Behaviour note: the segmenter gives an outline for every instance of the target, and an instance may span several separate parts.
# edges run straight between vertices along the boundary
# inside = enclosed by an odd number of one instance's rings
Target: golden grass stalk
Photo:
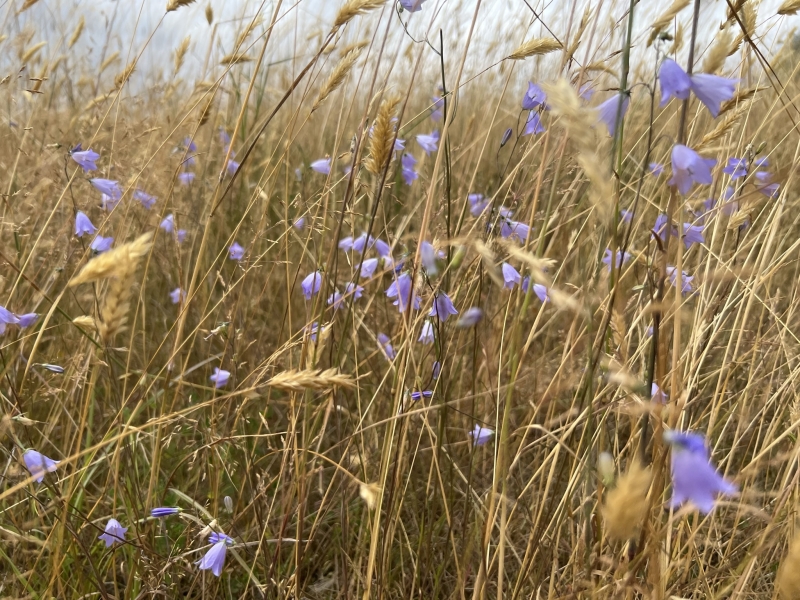
[[[784,600],[793,600],[800,597],[800,535],[796,535],[790,544],[786,555],[778,571],[775,581],[775,589],[778,593],[778,597]]]
[[[361,53],[361,49],[353,49],[345,55],[336,65],[328,78],[323,85],[312,107],[311,112],[314,112],[324,101],[328,96],[341,86]]]
[[[395,131],[393,120],[400,101],[399,97],[389,97],[383,101],[378,111],[369,142],[369,155],[364,164],[365,168],[370,172],[376,175],[380,173],[390,158],[392,153]]]
[[[795,15],[800,8],[800,0],[785,0],[778,9],[777,14],[782,15]]]
[[[130,260],[137,260],[146,255],[152,244],[153,232],[147,232],[134,240],[95,257],[86,264],[76,277],[70,281],[69,286],[75,286],[116,276],[120,264],[126,263]]]
[[[733,110],[729,110],[723,119],[719,120],[715,128],[711,131],[704,135],[699,144],[695,147],[696,151],[700,152],[708,148],[714,143],[731,131],[734,125],[738,122],[740,118],[748,109],[748,103],[745,101],[740,101],[739,105]]]
[[[606,532],[611,539],[623,541],[632,539],[643,524],[647,515],[647,495],[651,480],[651,470],[642,466],[639,462],[635,461],[630,466],[628,471],[620,477],[616,487],[607,494],[606,501],[602,511]]]
[[[357,16],[382,7],[387,0],[347,0],[340,10],[334,22],[333,29],[337,29],[345,25],[351,20]]]
[[[99,68],[99,72],[103,72],[109,66],[119,58],[119,52],[114,52],[104,60],[101,64]]]
[[[332,368],[325,370],[291,370],[280,373],[268,381],[267,385],[275,388],[293,392],[300,392],[306,390],[324,391],[337,387],[352,389],[356,386],[355,380],[348,375],[340,373],[338,369]]]
[[[588,4],[584,11],[576,33],[566,51],[565,61],[571,60],[580,44],[583,35],[588,25],[592,10]]]
[[[691,0],[674,0],[672,5],[659,15],[651,25],[651,31],[648,39],[647,46],[649,47],[653,42],[661,31],[672,22],[672,21],[682,10],[688,6]]]
[[[117,90],[121,89],[128,80],[134,71],[136,66],[136,61],[134,60],[126,66],[124,70],[117,74],[114,80],[114,89]]]
[[[210,26],[213,22],[214,15],[213,10],[211,5],[210,3],[206,6],[205,11],[205,16],[208,23]]]
[[[80,20],[74,30],[69,40],[68,47],[71,48],[75,45],[80,38],[83,32],[85,25],[85,18],[82,16]]]
[[[186,36],[178,47],[175,51],[174,58],[174,71],[176,75],[181,68],[184,62],[187,51],[188,51],[191,40],[191,36]]]
[[[224,56],[220,61],[220,64],[225,65],[231,65],[235,64],[240,63],[250,62],[254,60],[253,58],[244,54],[235,53]]]
[[[556,40],[552,38],[535,38],[520,45],[515,51],[510,54],[507,58],[513,60],[521,60],[533,56],[540,55],[544,55],[562,48],[562,45]]]
[[[45,41],[41,41],[24,51],[20,59],[22,63],[26,63],[36,55],[40,49],[44,47],[48,43]]]
[[[739,14],[742,8],[747,1],[748,0],[733,0],[732,6],[726,3],[727,9],[725,22],[721,25],[720,29],[724,28],[728,25],[736,21],[735,16],[737,14]]]
[[[739,89],[733,98],[722,103],[720,110],[720,115],[722,115],[731,110],[732,110],[742,103],[750,100],[754,98],[755,94],[769,88],[765,87],[753,87],[751,88]]]
[[[237,50],[243,45],[246,40],[257,26],[263,22],[260,16],[258,16],[250,21],[245,29],[240,32],[234,45],[234,49]]]
[[[169,12],[174,11],[184,6],[190,5],[196,1],[194,0],[168,0],[166,11]]]

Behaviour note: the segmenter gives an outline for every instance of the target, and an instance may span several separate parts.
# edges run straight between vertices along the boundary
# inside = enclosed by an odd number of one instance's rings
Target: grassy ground
[[[786,40],[793,21],[751,0],[738,1],[714,41],[698,36],[697,2],[681,0],[646,14],[618,3],[571,4],[558,13],[528,1],[513,6],[517,21],[486,32],[487,1],[456,4],[429,0],[414,14],[381,0],[337,0],[337,19],[310,33],[286,27],[307,2],[248,4],[230,36],[205,5],[172,0],[167,20],[207,15],[207,38],[176,40],[170,53],[126,40],[115,55],[119,34],[88,40],[78,13],[59,16],[58,36],[42,37],[49,1],[1,5],[2,225],[0,284],[7,328],[0,342],[0,597],[5,598],[388,598],[717,598],[800,597],[800,543],[794,544],[800,451],[798,265],[800,226],[795,179],[800,143],[796,55]],[[691,502],[671,507],[672,461],[682,451],[663,440],[670,429],[705,435],[712,461],[739,492],[721,495],[708,515]],[[693,70],[738,80],[715,118],[693,93],[662,105],[658,69],[666,56]],[[678,143],[716,160],[711,183],[677,189],[671,155]],[[596,109],[621,91],[632,98],[612,137]],[[95,234],[74,235],[79,210],[114,244],[99,254]],[[407,282],[420,306],[400,311],[386,292]],[[529,78],[542,86],[547,104],[520,111]],[[98,539],[113,517],[128,531],[108,548]],[[445,320],[429,314],[445,293],[458,313]],[[102,198],[94,177],[118,182],[119,198]],[[84,171],[77,145],[97,151],[96,170]],[[746,159],[746,177],[722,172],[731,156]],[[200,559],[227,554],[218,578]],[[347,249],[364,231],[386,243]],[[603,260],[607,249],[629,252],[625,262]],[[545,131],[522,135],[533,113]],[[58,462],[45,473],[32,449]],[[484,311],[477,324],[462,320],[471,306]],[[144,56],[161,67],[156,73],[137,69]],[[177,515],[153,517],[156,507],[178,507]],[[656,228],[660,214],[677,226]],[[13,322],[34,312],[35,323]]]

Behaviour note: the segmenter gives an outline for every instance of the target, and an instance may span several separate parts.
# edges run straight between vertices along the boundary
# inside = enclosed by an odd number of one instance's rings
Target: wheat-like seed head
[[[513,60],[521,60],[533,56],[546,54],[562,48],[562,45],[556,40],[552,38],[536,38],[523,43],[506,58]]]
[[[36,55],[40,49],[44,47],[48,43],[45,41],[41,41],[34,45],[29,48],[22,53],[20,60],[22,63],[26,63],[32,59]]]
[[[628,471],[620,477],[616,487],[607,494],[606,501],[602,511],[606,532],[610,538],[622,541],[631,539],[641,527],[647,515],[647,495],[651,480],[651,470],[642,466],[638,461],[632,463]]]
[[[795,15],[800,8],[800,0],[785,0],[778,9],[777,14],[782,15]]]
[[[205,16],[208,23],[210,26],[213,22],[214,14],[210,2],[206,7],[205,12]]]
[[[335,368],[324,370],[291,370],[280,373],[266,383],[271,387],[293,392],[300,392],[306,390],[324,391],[336,387],[355,388],[357,382],[348,375],[342,374]]]
[[[115,85],[115,90],[120,90],[128,80],[134,71],[136,66],[136,61],[134,60],[126,66],[126,68],[116,76],[114,81]]]
[[[733,35],[730,30],[726,30],[716,36],[715,41],[709,50],[703,62],[703,72],[711,74],[717,73],[723,66],[727,57],[729,56],[730,47],[733,41]]]
[[[775,582],[775,588],[778,593],[778,596],[784,600],[792,600],[800,598],[800,535],[796,535],[790,544],[786,555],[779,568]]]
[[[757,87],[740,89],[737,91],[733,98],[721,104],[719,116],[721,116],[735,108],[742,103],[753,99],[756,93],[770,88],[767,87]]]
[[[733,110],[729,110],[717,124],[713,130],[704,135],[699,144],[695,145],[695,149],[698,153],[709,148],[712,144],[730,132],[733,127],[739,120],[742,115],[749,109],[749,102],[740,100],[739,105]]]
[[[359,494],[366,504],[369,509],[374,509],[377,503],[377,500],[381,492],[381,489],[379,485],[374,483],[373,484],[361,483],[359,486]]]
[[[122,271],[122,265],[127,269],[129,260],[137,260],[146,255],[149,251],[152,245],[153,232],[147,232],[134,240],[95,257],[86,264],[77,276],[70,281],[69,285],[74,286],[84,283],[115,277]]]
[[[174,11],[181,7],[189,5],[195,2],[195,0],[168,0],[166,11],[169,12]]]
[[[342,57],[333,70],[321,89],[312,107],[311,112],[313,112],[323,103],[325,99],[337,89],[342,84],[360,55],[360,49],[353,49]]]
[[[174,71],[176,74],[180,70],[182,66],[191,41],[191,36],[186,36],[178,47],[175,51],[174,58]]]
[[[258,15],[248,23],[246,27],[240,32],[234,45],[234,50],[238,50],[244,43],[254,30],[263,22],[262,18]]]
[[[334,22],[334,29],[337,29],[345,25],[351,20],[360,14],[364,14],[370,11],[381,7],[385,4],[386,0],[348,0],[340,10]]]
[[[658,35],[666,26],[670,24],[673,20],[682,10],[688,6],[691,0],[674,0],[673,4],[657,17],[655,21],[650,25],[651,31],[647,43],[648,48],[653,43]]]
[[[239,54],[235,53],[224,56],[220,61],[220,64],[225,65],[231,65],[235,64],[240,63],[250,62],[254,60],[253,58],[244,54]]]
[[[83,15],[77,25],[73,31],[69,40],[68,47],[71,48],[75,45],[80,38],[84,29],[85,25],[85,19]]]
[[[40,0],[25,0],[21,8],[18,13],[18,14],[23,12],[37,3]]]
[[[395,131],[393,120],[400,101],[399,97],[389,97],[383,101],[380,107],[374,124],[369,142],[369,155],[364,164],[365,168],[370,172],[377,175],[383,170],[392,153]]]

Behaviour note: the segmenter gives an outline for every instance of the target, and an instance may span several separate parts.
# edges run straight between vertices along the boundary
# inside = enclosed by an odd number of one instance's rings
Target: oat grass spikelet
[[[267,382],[268,386],[286,391],[299,392],[306,390],[323,391],[338,387],[351,389],[355,388],[356,382],[352,377],[341,373],[335,368],[324,370],[289,370],[275,376]]]
[[[391,156],[395,135],[395,127],[393,121],[400,99],[396,97],[389,97],[382,102],[374,123],[369,142],[369,156],[366,160],[364,166],[370,172],[376,175],[382,171]]]
[[[676,16],[685,8],[690,4],[690,0],[675,0],[669,8],[657,17],[657,18],[651,25],[651,31],[648,40],[647,45],[650,46],[662,30],[671,23]]]
[[[795,15],[800,8],[800,0],[785,0],[778,9],[777,14],[782,15]]]
[[[153,232],[147,232],[134,240],[95,257],[86,264],[76,277],[71,280],[69,285],[74,286],[90,282],[106,279],[116,275],[119,263],[124,263],[130,260],[138,260],[148,253],[152,245]]]
[[[193,4],[196,0],[169,0],[167,4],[166,11],[171,12],[188,5]]]
[[[618,479],[617,486],[607,494],[606,501],[602,511],[606,532],[610,538],[622,541],[632,539],[642,526],[647,514],[647,495],[651,480],[651,470],[642,466],[637,460],[631,464],[627,472]]]
[[[562,45],[556,40],[552,38],[536,38],[523,43],[506,58],[513,60],[521,60],[533,56],[544,55],[562,48]]]
[[[116,76],[114,81],[115,85],[115,90],[121,89],[128,80],[135,70],[136,64],[135,60],[128,64],[123,71]]]
[[[332,93],[341,86],[355,63],[358,59],[361,53],[360,48],[355,48],[346,54],[336,65],[328,78],[323,85],[312,107],[311,112],[314,112],[325,100]]]
[[[363,14],[381,7],[386,3],[386,0],[348,0],[342,7],[336,17],[333,28],[337,29],[345,25],[354,18],[359,15]]]
[[[779,568],[775,582],[775,589],[782,600],[792,600],[800,598],[800,535],[796,535],[790,544],[786,555]]]
[[[70,38],[69,42],[68,47],[71,48],[75,45],[80,38],[84,29],[85,25],[85,18],[82,16],[80,20],[74,30]]]
[[[180,70],[184,62],[187,51],[188,51],[191,40],[191,36],[186,36],[178,47],[175,51],[174,58],[174,72],[177,74]]]

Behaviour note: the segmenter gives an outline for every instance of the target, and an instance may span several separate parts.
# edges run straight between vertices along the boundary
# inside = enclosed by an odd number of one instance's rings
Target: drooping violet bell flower
[[[690,190],[694,183],[703,184],[712,184],[712,179],[711,168],[716,164],[716,160],[702,158],[698,153],[684,145],[680,144],[676,144],[673,148],[672,153],[672,168],[673,174],[668,183],[671,185],[676,185],[679,191],[682,195],[686,195]]]
[[[656,382],[653,382],[651,388],[651,397],[652,401],[662,404],[665,404],[668,400],[668,395],[664,392],[661,389]],[[650,336],[652,336],[652,331],[650,331]]]
[[[661,89],[661,99],[660,106],[664,107],[671,97],[681,100],[688,100],[691,88],[691,80],[684,70],[671,58],[666,58],[662,61],[659,73],[659,81]]]
[[[501,139],[500,148],[504,147],[508,142],[513,134],[513,128],[507,128],[504,133]]]
[[[306,300],[310,300],[312,296],[316,295],[320,290],[322,283],[322,275],[320,271],[315,271],[308,275],[307,275],[301,283],[302,292]]]
[[[726,165],[722,170],[723,173],[729,175],[732,181],[741,178],[746,177],[748,173],[748,166],[746,158],[729,157]]]
[[[114,241],[114,237],[104,237],[98,234],[93,240],[90,246],[91,250],[98,254],[105,252],[111,249]]]
[[[230,145],[231,139],[225,128],[221,126],[218,129],[218,133],[220,142],[223,146],[226,153],[227,151],[227,147]]]
[[[105,527],[104,533],[97,537],[105,543],[106,548],[110,547],[115,543],[125,543],[125,535],[129,528],[122,527],[120,523],[115,518],[110,518]]]
[[[683,240],[686,249],[690,248],[692,244],[696,243],[701,244],[705,243],[704,233],[703,235],[704,227],[701,225],[696,225],[689,223],[683,223]]]
[[[533,110],[546,104],[546,95],[542,88],[532,82],[529,81],[528,88],[523,97],[521,106],[523,110]]]
[[[600,119],[606,126],[612,138],[615,134],[618,116],[621,124],[629,107],[630,101],[630,96],[626,93],[618,93],[601,104],[597,108]]]
[[[338,242],[338,248],[346,252],[353,249],[353,239],[352,235],[347,237],[343,238]]]
[[[492,429],[483,427],[476,423],[472,432],[470,432],[470,437],[472,438],[472,442],[473,446],[481,446],[487,443],[491,439],[495,432]]]
[[[476,217],[481,215],[486,209],[489,206],[490,202],[489,200],[485,198],[483,194],[468,194],[468,200],[470,204],[470,211],[471,215]]]
[[[19,325],[19,318],[9,310],[2,306],[0,306],[0,334],[5,333],[6,327],[8,325]]]
[[[388,298],[395,298],[393,304],[398,307],[398,311],[403,313],[411,304],[414,310],[418,310],[420,305],[421,300],[417,294],[413,293],[413,284],[411,276],[407,273],[403,273],[393,281],[385,293]]]
[[[546,132],[546,128],[542,125],[539,113],[535,111],[531,111],[528,117],[525,128],[522,134],[523,136],[534,135]]]
[[[344,293],[345,297],[352,298],[352,300],[356,300],[360,299],[363,295],[364,287],[353,283],[349,281],[345,286],[345,291]]]
[[[360,236],[354,239],[352,245],[352,250],[353,250],[359,253],[362,253],[370,248],[374,245],[375,238],[370,235],[369,237],[365,231]]]
[[[378,333],[377,338],[380,348],[389,361],[393,360],[396,356],[396,354],[390,339],[386,334],[382,333]]]
[[[501,236],[504,238],[510,238],[515,237],[521,242],[526,241],[530,232],[530,228],[527,224],[509,219],[505,219],[501,226]]]
[[[43,481],[45,474],[55,472],[60,461],[55,461],[37,451],[32,449],[27,449],[22,456],[26,467],[37,483],[41,483]]]
[[[452,301],[446,293],[440,291],[435,296],[432,308],[429,314],[431,317],[436,316],[444,323],[450,315],[457,315],[458,311],[456,310]]]
[[[630,260],[632,256],[630,253],[617,250],[614,259],[615,268],[619,269],[619,268]],[[602,259],[602,263],[606,264],[609,272],[611,271],[612,256],[614,254],[610,248],[606,248]]]
[[[444,115],[444,100],[440,95],[436,95],[432,98],[433,102],[430,118],[435,122],[440,121]]]
[[[319,159],[315,161],[310,164],[310,168],[314,171],[321,174],[325,175],[329,175],[331,171],[331,158],[327,158]]]
[[[434,328],[431,321],[426,320],[423,324],[418,342],[426,345],[433,343],[435,338],[434,333]]]
[[[632,220],[634,215],[633,211],[623,209],[620,210],[620,215],[623,222],[627,223],[631,223]]]
[[[155,196],[150,195],[143,191],[137,189],[134,193],[134,199],[140,202],[145,209],[151,209],[155,203],[157,199]]]
[[[653,231],[662,239],[664,239],[666,235],[668,218],[666,214],[660,213],[656,219],[653,227]],[[676,237],[678,234],[677,228],[673,225],[670,231],[671,236]]]
[[[418,134],[416,137],[417,142],[423,149],[428,156],[432,152],[437,151],[440,138],[439,130],[435,130],[430,134]]]
[[[178,229],[176,233],[177,242],[180,244],[184,242],[186,238],[187,232],[185,229]]]
[[[456,326],[460,328],[465,328],[474,327],[483,318],[483,312],[481,308],[477,307],[470,307],[463,313]]]
[[[365,259],[362,264],[360,274],[360,278],[367,279],[372,277],[378,265],[378,258],[371,258],[369,259]]]
[[[208,378],[215,384],[215,388],[220,388],[226,385],[229,379],[231,374],[229,371],[214,367],[214,373]]]
[[[93,235],[97,230],[88,217],[83,211],[77,211],[75,222],[75,234],[77,237],[81,237],[86,234]]]
[[[178,179],[181,184],[185,186],[190,185],[194,181],[195,177],[195,173],[188,171],[184,171],[178,174]]]
[[[702,74],[696,74],[691,76],[691,88],[695,95],[707,108],[715,119],[719,114],[722,102],[730,100],[733,97],[738,80],[721,77],[709,74]]]
[[[433,363],[432,370],[432,377],[434,380],[439,378],[441,371],[441,364],[438,360]]]
[[[101,206],[103,210],[110,212],[114,210],[119,203],[120,200],[103,193],[101,196]]]
[[[694,277],[689,275],[686,271],[682,271],[681,276],[681,291],[683,295],[693,291],[692,280],[693,282]],[[677,282],[678,271],[675,266],[668,265],[665,269],[670,280],[671,285],[676,286]]]
[[[306,218],[302,216],[300,217],[299,217],[293,222],[293,226],[296,230],[300,231],[304,230]]]
[[[177,304],[183,301],[186,297],[186,293],[179,287],[177,287],[169,293],[170,299],[173,304]]]
[[[519,272],[512,266],[504,261],[501,268],[504,281],[505,282],[504,287],[507,289],[512,289],[521,282],[521,276]]]
[[[38,320],[39,314],[37,313],[25,313],[27,314],[18,315],[18,324],[21,329],[27,328],[32,325]]]
[[[401,152],[405,150],[405,145],[406,141],[402,139],[398,138],[396,138],[394,143],[393,150],[395,152]]]
[[[168,214],[161,222],[159,226],[162,230],[169,234],[173,233],[174,229],[174,214]]]
[[[327,301],[327,305],[332,306],[334,311],[338,310],[341,306],[343,300],[343,296],[338,290],[334,290],[334,292],[328,297]]]
[[[401,174],[406,185],[412,185],[413,182],[418,179],[419,175],[414,168],[418,161],[410,154],[404,153],[401,159]]]
[[[760,192],[769,198],[773,198],[777,197],[780,184],[778,183],[771,182],[772,175],[766,172],[760,171],[755,173],[756,185],[759,192]]]
[[[120,189],[118,181],[99,178],[93,178],[89,180],[92,186],[103,194],[105,194],[115,200],[119,200],[122,195],[122,190]]]
[[[380,257],[384,258],[391,257],[391,249],[390,245],[386,242],[376,237],[374,245],[376,251]]]
[[[410,12],[417,12],[422,10],[422,4],[428,0],[399,0],[400,4],[402,8]]]
[[[70,152],[70,156],[86,173],[97,169],[95,162],[100,158],[99,154],[90,149],[86,150],[74,150]]]
[[[656,162],[650,162],[648,167],[650,172],[657,177],[663,174],[664,169],[664,165]]]
[[[229,159],[226,166],[226,171],[228,175],[233,176],[239,168],[241,164],[231,159]]]
[[[672,489],[671,507],[676,508],[690,501],[703,515],[712,512],[718,495],[730,496],[738,491],[737,486],[723,478],[711,463],[709,452],[703,435],[692,432],[684,432],[672,430],[664,432],[664,440],[672,446],[671,461]]]
[[[595,90],[591,87],[591,83],[587,82],[582,85],[579,90],[579,94],[580,98],[587,102],[591,100],[594,94]]]
[[[241,261],[244,255],[245,250],[238,242],[234,241],[234,243],[230,246],[229,251],[229,259],[237,261]]]
[[[183,511],[181,508],[173,507],[159,507],[151,509],[150,513],[152,518],[161,518],[178,514]]]
[[[436,276],[438,272],[437,258],[438,259],[443,257],[441,252],[437,252],[431,243],[424,240],[420,245],[420,259],[423,267],[429,276]]]
[[[550,301],[548,293],[546,286],[541,284],[535,283],[533,285],[533,292],[542,303],[545,303]],[[527,275],[523,280],[521,284],[521,289],[526,293],[527,293],[531,278]]]

